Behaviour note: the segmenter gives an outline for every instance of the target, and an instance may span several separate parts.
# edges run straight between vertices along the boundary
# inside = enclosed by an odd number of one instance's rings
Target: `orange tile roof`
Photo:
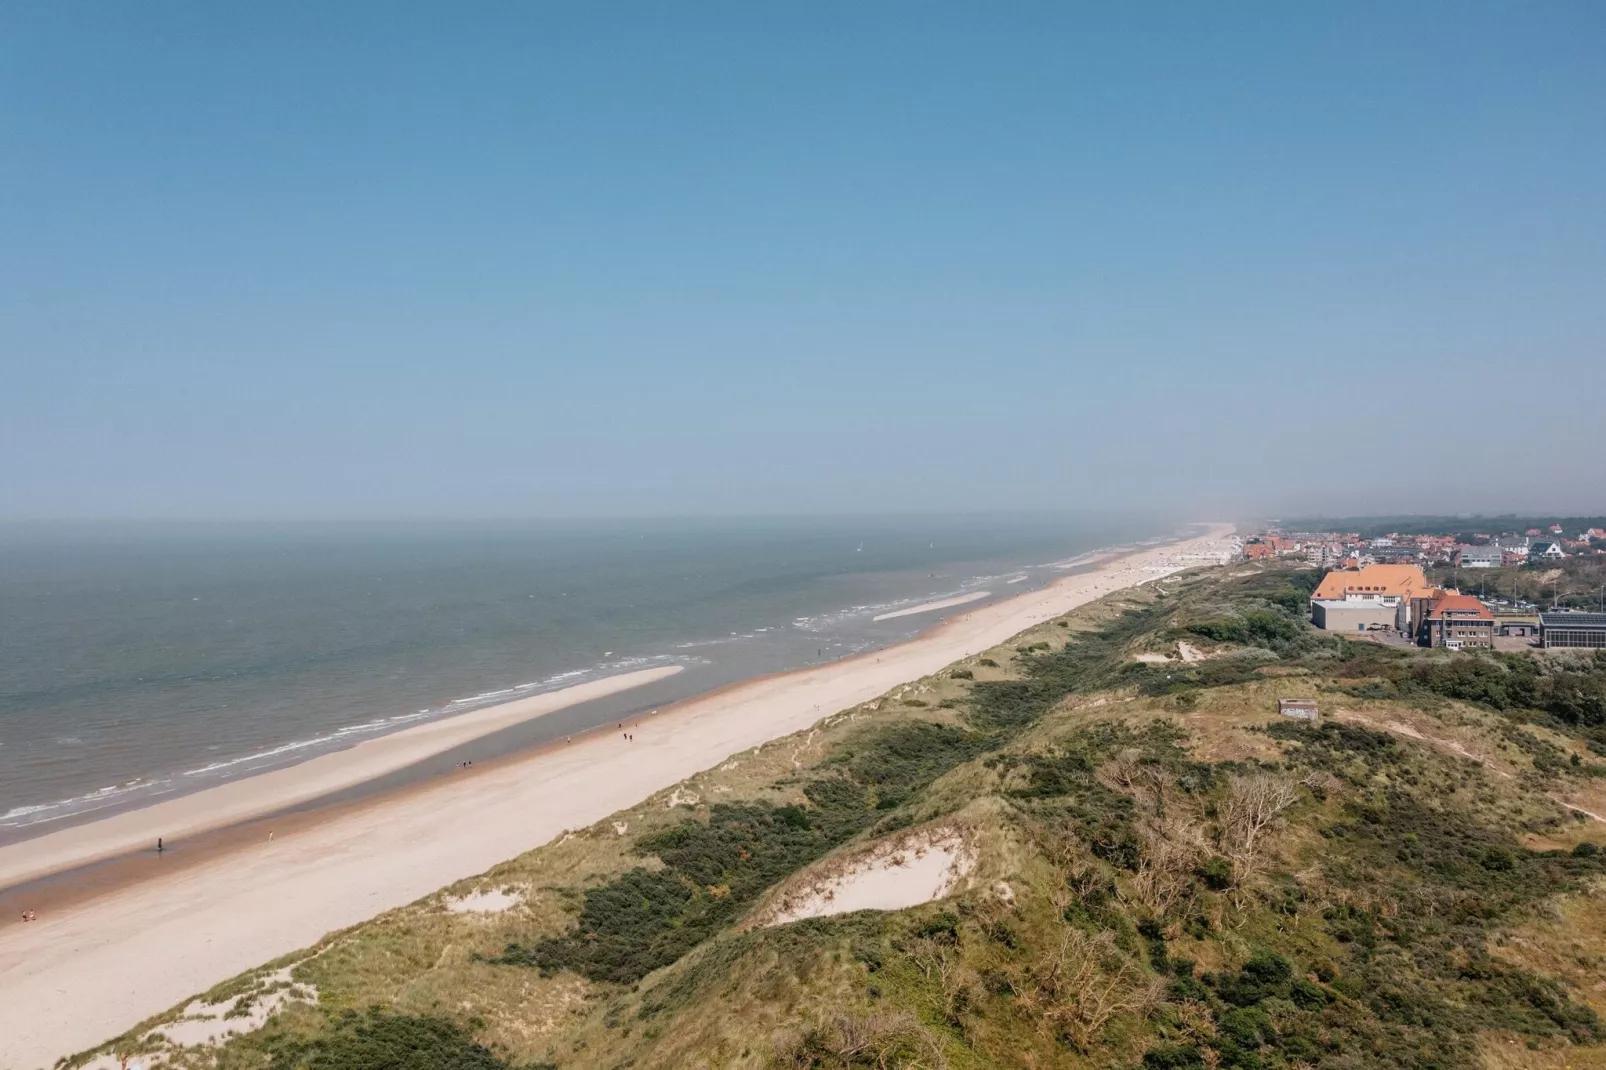
[[[1459,594],[1443,594],[1432,603],[1428,617],[1440,617],[1448,610],[1463,615],[1470,614],[1482,619],[1493,620],[1493,613],[1474,596]]]
[[[1395,564],[1374,564],[1355,570],[1334,570],[1325,575],[1312,597],[1320,600],[1341,599],[1348,593],[1401,597],[1409,597],[1413,591],[1428,588],[1428,583],[1422,570],[1418,565]]]

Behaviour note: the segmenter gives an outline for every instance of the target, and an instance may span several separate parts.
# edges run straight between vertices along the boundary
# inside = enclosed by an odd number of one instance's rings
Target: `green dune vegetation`
[[[1403,651],[1317,632],[1303,621],[1316,574],[1272,564],[1204,570],[1110,597],[799,734],[742,754],[627,811],[207,993],[202,1002],[238,1019],[273,1006],[263,1026],[210,1047],[173,1048],[161,1031],[184,1011],[153,1019],[100,1052],[166,1052],[170,1066],[276,1070],[573,1068],[1142,1067],[1606,1067],[1606,826],[1590,812],[1606,814],[1606,658]],[[898,910],[863,910],[775,923],[789,903],[826,903],[870,863],[895,870],[935,843],[963,843],[947,895]],[[1281,717],[1279,698],[1315,699],[1317,723]]]

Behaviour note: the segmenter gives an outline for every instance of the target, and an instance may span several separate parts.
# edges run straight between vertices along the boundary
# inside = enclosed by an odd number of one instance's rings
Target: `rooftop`
[[[1489,608],[1473,596],[1460,594],[1443,594],[1432,603],[1429,617],[1441,617],[1448,613],[1464,616],[1468,615],[1487,620],[1493,620],[1493,615]]]
[[[1606,629],[1606,613],[1566,612],[1547,612],[1539,614],[1541,623],[1544,627],[1597,628]]]
[[[1325,575],[1313,595],[1318,600],[1341,598],[1351,591],[1361,593],[1401,597],[1428,586],[1425,575],[1419,566],[1404,564],[1374,564],[1355,570],[1334,570]]]

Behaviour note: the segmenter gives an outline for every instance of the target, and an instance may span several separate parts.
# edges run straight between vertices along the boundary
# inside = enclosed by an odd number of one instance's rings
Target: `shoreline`
[[[535,848],[571,828],[584,827],[744,750],[760,746],[992,646],[1036,624],[1111,593],[1205,563],[1205,549],[1227,537],[1231,525],[1212,525],[1206,534],[1102,553],[1083,563],[1091,569],[949,617],[911,640],[836,661],[734,683],[631,720],[634,744],[613,737],[611,728],[486,763],[460,776],[438,777],[346,805],[312,810],[269,843],[248,823],[214,854],[43,914],[31,925],[0,918],[0,1064],[22,1070],[95,1045],[227,978]],[[1,847],[0,873],[21,870]]]
[[[552,713],[601,701],[682,673],[689,665],[671,665],[621,672],[410,725],[301,760],[181,792],[163,794],[134,805],[67,814],[32,825],[0,830],[0,906],[20,887],[153,849],[157,836],[186,840],[268,817],[324,804],[341,805],[361,796],[364,786],[397,780],[397,774],[418,770],[410,782],[381,787],[383,794],[438,776],[425,767],[430,759],[534,723]],[[946,610],[989,598],[1005,601],[1047,588],[1108,562],[1194,539],[1186,534],[1148,539],[1088,551],[1047,566],[1061,574],[1040,586],[1017,592],[975,591],[946,596],[871,617],[874,623]],[[685,702],[717,695],[728,689],[793,672],[849,663],[860,654],[769,671],[654,699],[649,705],[668,710]],[[361,759],[435,735],[453,737],[439,746],[411,748],[403,758],[361,770]],[[515,743],[511,749],[464,755],[481,762],[537,753],[557,741],[551,738]],[[84,845],[93,837],[87,830],[120,830],[119,842],[100,851]],[[221,801],[227,812],[195,820],[196,799]],[[41,841],[67,846],[37,864],[16,861],[34,856]],[[947,621],[944,616],[915,633],[868,652],[918,640]],[[555,732],[575,738],[602,726],[601,722]],[[491,720],[498,722],[476,731],[464,730]],[[633,713],[615,709],[608,719]],[[176,825],[167,815],[179,815]]]
[[[606,697],[677,675],[683,667],[676,665],[627,672],[412,726],[290,765],[0,846],[0,891],[155,845],[158,836],[177,840],[252,821],[327,797],[393,773],[491,734],[585,702]]]
[[[13,793],[28,781],[25,767],[0,811],[0,849],[281,770],[422,724],[447,720],[641,668],[679,664],[686,670],[676,681],[653,687],[650,705],[661,707],[731,684],[790,669],[809,666],[916,637],[932,621],[910,622],[901,619],[949,607],[949,597],[980,598],[966,586],[1000,578],[985,567],[967,580],[961,569],[956,591],[850,606],[794,618],[789,625],[753,626],[689,642],[661,635],[620,660],[573,668],[576,659],[538,683],[503,686],[520,671],[504,668],[497,681],[462,681],[422,694],[362,706],[362,712],[343,718],[337,715],[279,736],[248,730],[240,739],[228,725],[201,734],[208,754],[174,762],[143,754],[109,767],[97,754],[86,755],[86,766],[100,771],[50,788]],[[476,761],[538,745],[629,713],[618,700],[594,700],[560,718],[538,723],[554,727],[499,731],[500,749],[479,748],[460,755]],[[1022,572],[1008,582],[1033,578],[1032,589],[1046,585],[1070,568],[1082,569],[1113,552],[1128,552],[1184,536],[1175,535],[1108,545],[1066,558],[1019,566],[1037,571],[1034,578]],[[801,637],[765,653],[771,632],[793,634]],[[826,629],[820,645],[832,648],[817,658],[811,631]],[[727,645],[761,638],[765,641],[739,648]],[[0,873],[0,890],[16,884]],[[697,648],[721,647],[716,655]],[[444,698],[478,691],[467,698]]]

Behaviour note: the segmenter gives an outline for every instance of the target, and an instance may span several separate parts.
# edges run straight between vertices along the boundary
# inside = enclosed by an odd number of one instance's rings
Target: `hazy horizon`
[[[380,5],[270,7],[22,5],[0,18],[0,449],[0,520],[15,522],[387,522],[1137,512],[1189,520],[1299,514],[1600,512],[1606,497],[1599,439],[1606,392],[1606,7],[1576,1],[1535,7],[1459,5],[1098,9],[1029,4],[992,12],[945,5],[668,8]]]

